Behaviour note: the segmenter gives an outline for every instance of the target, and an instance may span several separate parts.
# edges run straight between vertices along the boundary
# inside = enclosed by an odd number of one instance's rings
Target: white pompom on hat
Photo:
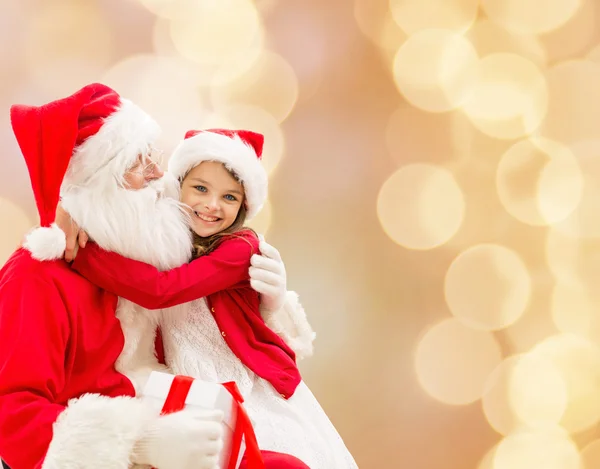
[[[62,257],[66,244],[65,235],[54,222],[63,184],[84,184],[88,178],[104,168],[110,163],[117,162],[121,168],[133,164],[160,132],[160,127],[151,117],[133,103],[120,97],[114,90],[102,84],[94,83],[84,87],[72,95],[41,106],[13,105],[10,111],[12,128],[26,162],[40,218],[40,226],[26,236],[24,246],[37,260],[50,260]]]

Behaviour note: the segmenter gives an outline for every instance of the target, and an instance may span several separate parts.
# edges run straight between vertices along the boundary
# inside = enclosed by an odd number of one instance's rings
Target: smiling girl
[[[149,309],[165,308],[189,302],[178,314],[164,314],[161,326],[167,364],[172,372],[212,382],[235,381],[244,397],[245,406],[253,422],[260,449],[296,456],[312,469],[353,469],[357,466],[338,433],[309,389],[302,380],[296,364],[296,352],[261,318],[259,295],[251,286],[248,272],[252,255],[258,253],[259,241],[255,232],[243,225],[261,209],[267,197],[267,175],[260,162],[264,136],[248,131],[188,131],[185,139],[176,149],[169,162],[169,173],[179,180],[181,201],[189,215],[194,238],[195,258],[188,264],[162,273],[153,266],[125,258],[113,252],[106,252],[92,244],[79,252],[73,265],[81,274],[104,289]]]

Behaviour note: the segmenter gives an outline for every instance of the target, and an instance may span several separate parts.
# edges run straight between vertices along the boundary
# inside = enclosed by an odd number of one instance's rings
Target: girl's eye
[[[233,195],[229,194],[228,194],[223,197],[227,198],[225,199],[231,201],[235,201],[237,200]]]
[[[195,189],[201,192],[206,192],[207,190],[205,186],[199,185],[198,186],[194,186]]]

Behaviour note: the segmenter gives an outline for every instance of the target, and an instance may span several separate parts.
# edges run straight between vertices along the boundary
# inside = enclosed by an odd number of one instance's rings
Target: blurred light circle
[[[597,469],[600,465],[600,439],[596,439],[586,445],[582,450],[581,455],[583,466],[581,469]]]
[[[494,469],[581,469],[581,461],[577,446],[561,428],[549,428],[547,429],[525,430],[506,436],[498,445],[495,453],[494,464]]]
[[[170,31],[171,25],[170,20],[161,17],[157,17],[154,24],[152,34],[152,39],[154,50],[158,56],[170,56],[172,57],[180,55],[179,54],[173,42]]]
[[[479,0],[390,0],[389,3],[392,15],[397,24],[409,35],[425,29],[445,29],[460,32],[464,32],[474,23],[477,16]]]
[[[231,79],[248,69],[257,58],[263,46],[264,32],[259,14],[251,0],[220,0],[218,1],[201,1],[196,6],[196,10],[187,17],[171,21],[170,30],[173,43],[176,49],[182,56],[199,64],[210,74],[215,74],[219,82]]]
[[[499,345],[491,333],[475,330],[468,328],[455,319],[448,319],[439,323],[426,332],[417,346],[416,355],[416,371],[419,382],[425,391],[439,401],[453,405],[462,405],[472,403],[481,397],[486,379],[489,374],[501,361],[501,353]]]
[[[532,62],[518,55],[509,53],[497,53],[486,56],[478,62],[478,81],[472,85],[472,89],[463,105],[463,110],[476,128],[485,134],[495,138],[504,139],[513,139],[529,135],[539,127],[546,113],[548,102],[548,92],[545,79],[538,67]]]
[[[598,139],[598,122],[600,122],[600,72],[600,65],[590,60],[569,60],[569,61],[557,64],[547,72],[547,79],[549,94],[549,104],[548,111],[541,129],[541,135],[568,145],[585,139]]]
[[[479,57],[483,57],[497,53],[509,53],[518,55],[530,60],[539,66],[544,66],[547,62],[547,53],[540,39],[536,36],[531,34],[527,35],[520,35],[512,34],[508,31],[497,24],[487,19],[481,18],[469,30],[466,35],[475,48]]]
[[[408,38],[399,48],[394,59],[394,80],[399,90],[412,105],[430,112],[444,112],[460,106],[466,98],[476,80],[476,73],[477,54],[469,41],[461,35],[450,31],[438,29],[431,29],[418,32]]]
[[[96,63],[105,64],[110,61],[113,47],[113,43],[110,25],[98,7],[90,2],[64,1],[41,4],[41,8],[37,8],[34,15],[30,17],[26,24],[27,30],[25,48],[25,57],[32,68],[65,58],[87,60],[93,59]]]
[[[571,237],[586,239],[600,239],[600,217],[598,211],[600,204],[600,158],[597,157],[600,153],[600,140],[587,140],[579,142],[570,145],[570,149],[576,158],[583,178],[582,191],[581,198],[575,209],[563,220],[559,223],[555,225],[557,230]]]
[[[501,434],[506,435],[523,428],[536,428],[558,424],[566,408],[567,400],[567,394],[566,385],[558,369],[548,360],[544,360],[538,356],[526,354],[512,356],[502,362],[491,374],[486,383],[482,401],[484,413],[491,426]]]
[[[514,368],[521,356],[511,356],[502,361],[496,369],[495,368],[486,381],[482,398],[482,406],[485,417],[492,428],[499,433],[506,436],[522,426],[510,404],[509,389],[510,380]]]
[[[579,245],[579,239],[567,235],[560,231],[556,227],[552,227],[547,233],[545,245],[545,250],[546,260],[549,268],[556,280],[563,283],[570,284],[577,281],[576,276],[577,269],[580,258]]]
[[[374,44],[381,49],[386,58],[391,62],[400,45],[406,40],[407,36],[394,20],[389,9],[389,0],[354,0],[354,16],[361,32]]]
[[[215,3],[213,0],[139,0],[140,3],[151,12],[159,17],[171,20],[174,19],[184,19],[199,13],[203,7],[210,6],[210,4]],[[218,0],[224,3],[228,0]]]
[[[269,34],[269,41],[293,68],[298,79],[300,87],[299,96],[300,101],[311,100],[319,90],[324,80],[338,75],[331,75],[332,70],[340,70],[346,66],[346,60],[356,63],[357,59],[348,55],[358,38],[356,28],[348,16],[344,16],[344,20],[331,22],[328,18],[338,18],[338,14],[330,15],[335,7],[329,3],[322,3],[318,14],[313,8],[306,8],[305,3],[286,3],[286,7],[274,9],[265,20],[268,24]],[[357,79],[356,74],[343,74],[338,76],[352,80]],[[323,95],[327,101],[333,95],[327,92]],[[334,107],[339,110],[339,105]]]
[[[561,334],[547,338],[536,346],[531,353],[540,355],[545,359],[550,360],[560,371],[567,386],[567,406],[560,423],[570,433],[580,432],[597,425],[600,415],[600,350],[597,345],[581,337],[569,334]]]
[[[497,330],[502,329],[516,322],[523,314],[528,304],[531,294],[531,279],[527,268],[517,253],[503,246],[492,244],[480,244],[465,250],[456,257],[446,273],[444,289],[447,304],[453,315],[471,327],[484,330]]]
[[[185,131],[190,130],[190,126],[197,126],[205,113],[200,93],[197,88],[196,80],[197,72],[189,62],[173,57],[161,57],[148,54],[131,56],[117,63],[104,74],[103,82],[119,91],[124,98],[130,99],[148,113],[161,125],[162,133],[156,145],[167,151],[174,148],[177,142],[183,138]]]
[[[60,83],[61,79],[79,87],[78,77],[88,80],[95,75],[85,72],[92,70],[97,73],[110,62],[113,54],[114,44],[110,26],[102,12],[93,2],[78,2],[66,1],[45,2],[35,9],[35,14],[30,17],[24,26],[26,30],[23,53],[31,78],[41,87],[51,87],[52,91],[64,92]],[[70,77],[70,73],[75,73],[77,78]]]
[[[567,385],[558,367],[551,361],[542,356],[534,354],[525,354],[518,359],[512,371],[509,382],[509,403],[518,420],[526,426],[533,428],[547,427],[559,423],[567,408]]]
[[[379,192],[377,202],[377,211],[380,222],[387,235],[395,242],[409,249],[432,249],[448,241],[459,229],[463,221],[465,208],[463,194],[451,172],[435,165],[421,164],[411,164],[399,169],[386,180]]]
[[[580,168],[577,160],[568,148],[556,142],[541,138],[521,140],[512,146],[503,155],[496,172],[496,185],[500,200],[507,211],[521,222],[535,226],[553,224],[563,220],[575,210],[580,200],[583,189],[583,180]]]
[[[573,282],[569,283],[557,281],[552,291],[551,306],[551,311],[553,320],[558,330],[564,333],[569,333],[581,336],[589,340],[596,341],[600,341],[600,317],[597,313],[599,307],[598,298],[587,288],[583,285]]]
[[[477,465],[477,469],[494,469],[493,465],[494,463],[495,454],[497,446],[493,446],[490,450],[488,450],[484,456],[480,461],[478,467]]]
[[[23,209],[11,201],[4,198],[0,198],[0,218],[3,222],[3,227],[0,231],[0,265],[4,264],[23,240],[25,234],[32,228],[34,224],[26,214]]]
[[[246,224],[250,227],[256,231],[257,233],[265,235],[270,227],[272,219],[272,208],[271,204],[269,200],[267,200],[259,213],[251,220]]]
[[[393,74],[394,60],[397,52],[400,47],[406,40],[407,36],[400,28],[392,18],[391,14],[388,14],[385,18],[381,27],[377,32],[378,32],[377,36],[373,39],[376,45],[378,46],[386,67]]]
[[[580,4],[575,14],[570,17],[567,23],[558,28],[538,36],[543,44],[549,63],[555,64],[559,62],[571,60],[576,57],[580,57],[596,43],[598,42],[598,4],[597,0],[571,0]]]
[[[195,81],[198,86],[206,87],[223,85],[224,86],[237,79],[251,68],[261,53],[262,36],[257,39],[256,43],[249,45],[251,52],[241,57],[216,63],[204,63],[193,60],[188,57],[182,57],[173,41],[171,30],[171,21],[163,18],[157,18],[153,28],[153,45],[157,55],[171,58],[175,58],[181,62],[187,62]]]
[[[71,95],[77,90],[91,83],[98,81],[98,77],[104,73],[106,68],[102,65],[84,60],[73,58],[58,59],[51,64],[40,65],[31,74],[26,86],[30,88],[34,88],[48,97],[43,102],[48,102],[58,98]]]
[[[285,137],[278,121],[271,115],[261,108],[244,105],[233,105],[229,107],[220,109],[218,113],[207,114],[202,120],[201,128],[224,128],[251,129],[264,135],[265,139],[262,158],[262,163],[270,176],[278,165],[282,158],[285,150]]]
[[[579,239],[566,236],[554,229],[548,233],[545,246],[547,263],[555,279],[559,290],[563,288],[568,289],[561,294],[562,300],[556,304],[567,308],[566,299],[573,296],[574,306],[578,304],[582,308],[580,320],[584,318],[585,304],[589,306],[594,312],[594,318],[590,324],[590,328],[587,332],[592,337],[596,337],[596,316],[597,304],[600,300],[600,293],[597,280],[600,276],[600,253],[597,240]],[[568,313],[559,313],[563,316]],[[577,313],[572,313],[577,317]]]
[[[554,322],[558,328],[564,332],[571,332],[600,342],[599,317],[596,312],[600,306],[600,293],[597,280],[600,276],[600,253],[597,240],[577,238],[561,233],[557,228],[548,230],[545,245],[546,262],[555,280],[555,286],[552,298],[552,312]]]
[[[236,5],[229,0],[218,0],[218,2],[214,0],[138,0],[144,7],[161,19],[173,20],[189,18],[191,16],[200,14],[208,8],[212,7],[215,3],[229,3],[233,9]],[[276,5],[276,0],[255,0],[256,7],[261,13],[266,14]]]
[[[570,20],[577,12],[581,5],[581,0],[557,0],[549,2],[545,0],[482,0],[481,5],[488,17],[507,29],[519,34],[538,34],[545,33],[559,28]]]
[[[299,85],[295,72],[288,62],[279,55],[268,51],[263,51],[251,68],[231,82],[227,84],[212,86],[210,92],[211,101],[217,113],[220,108],[227,107],[233,104],[245,104],[263,108],[280,122],[286,119],[291,112],[297,102]]]

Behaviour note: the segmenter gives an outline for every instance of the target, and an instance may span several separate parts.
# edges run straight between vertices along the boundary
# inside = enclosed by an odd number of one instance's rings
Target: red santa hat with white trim
[[[38,261],[60,258],[65,250],[66,241],[64,234],[54,223],[56,211],[62,188],[69,185],[83,186],[99,174],[118,169],[122,173],[137,160],[139,154],[147,152],[150,144],[159,134],[160,127],[148,114],[107,86],[95,83],[86,86],[72,95],[40,106],[13,105],[10,111],[12,127],[27,166],[40,218],[40,227],[33,230],[26,237],[24,245]]]
[[[236,175],[244,187],[248,221],[260,211],[266,200],[268,187],[268,176],[261,162],[264,140],[264,135],[246,130],[208,129],[210,130],[192,130],[187,132],[184,139],[175,149],[169,160],[168,171],[171,176],[182,181],[190,170],[205,161],[214,161],[223,163],[226,167]]]

